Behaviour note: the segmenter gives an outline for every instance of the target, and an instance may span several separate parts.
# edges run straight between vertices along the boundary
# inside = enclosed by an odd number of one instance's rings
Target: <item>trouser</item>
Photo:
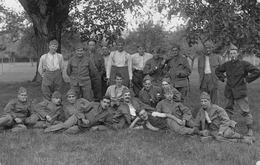
[[[115,75],[116,73],[120,73],[123,77],[123,80],[122,85],[123,85],[129,88],[129,81],[130,81],[129,77],[128,66],[120,67],[112,66],[111,69],[110,79],[111,85],[115,84],[114,79],[115,81]]]
[[[62,74],[61,70],[58,70],[54,71],[45,71],[44,74],[42,81],[41,89],[43,94],[44,99],[49,100],[51,100],[51,96],[54,91],[58,91],[60,92],[62,84],[63,78],[62,79]]]
[[[201,88],[200,89],[202,93],[203,91],[208,93],[209,95],[210,93],[211,103],[219,105],[219,90],[213,79],[213,76],[215,75],[209,74],[204,74],[204,76],[201,84]]]
[[[31,115],[31,116],[25,119],[24,123],[27,125],[33,126],[35,128],[46,128],[59,123],[59,121],[54,120],[49,122],[46,120],[39,119],[41,118],[38,115],[34,114]]]
[[[4,115],[4,116],[0,118],[0,126],[1,126],[7,129],[11,129],[12,132],[17,132],[26,130],[28,128],[23,124],[19,124],[15,123],[12,117],[13,116],[8,115]]]
[[[100,74],[98,73],[95,79],[93,79],[92,88],[94,97],[94,101],[100,101],[102,97],[102,78]]]
[[[223,137],[218,135],[218,131],[211,131],[211,136],[213,136],[216,140],[224,142],[238,142],[237,139],[243,139],[243,136],[240,134],[236,132],[235,132],[233,128],[229,127],[223,134]]]
[[[188,91],[188,87],[187,86],[185,87],[175,87],[181,94],[183,99],[185,99],[185,98],[187,95]]]
[[[225,110],[231,119],[234,113],[234,108],[238,110],[242,113],[242,115],[244,118],[247,125],[252,125],[253,123],[253,117],[250,111],[248,100],[248,97],[246,97],[238,99],[234,99],[232,94],[231,97],[227,99],[227,102]]]
[[[77,124],[78,120],[78,118],[74,115],[70,116],[64,123],[60,123],[56,125],[53,125],[45,129],[45,133],[50,132],[58,131],[60,130],[67,129]]]
[[[140,71],[134,70],[133,75],[132,84],[133,82],[133,90],[135,94],[136,97],[138,97],[141,90],[143,86],[143,80],[144,76],[142,71]]]
[[[171,119],[167,119],[167,124],[170,129],[171,130],[183,135],[184,134],[193,134],[195,129],[196,128],[189,128],[178,124],[175,120]]]
[[[105,76],[101,78],[102,80],[102,96],[105,96],[106,92],[108,87],[106,79],[106,76]]]
[[[75,91],[77,95],[77,98],[84,98],[88,100],[89,101],[93,101],[93,95],[91,87],[91,85],[79,86],[79,85],[77,86],[71,85],[71,89]]]

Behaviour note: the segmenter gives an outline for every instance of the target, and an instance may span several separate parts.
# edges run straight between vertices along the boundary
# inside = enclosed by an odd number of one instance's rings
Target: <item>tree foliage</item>
[[[191,46],[196,43],[200,40],[203,42],[210,39],[221,47],[227,46],[231,43],[242,49],[247,51],[254,50],[259,50],[260,46],[260,3],[255,0],[222,0],[218,1],[212,0],[181,0],[183,1],[174,0],[162,1],[158,0],[158,10],[162,10],[166,9],[169,10],[168,15],[169,20],[172,15],[179,15],[186,19],[187,23],[186,28],[187,36],[187,40]]]

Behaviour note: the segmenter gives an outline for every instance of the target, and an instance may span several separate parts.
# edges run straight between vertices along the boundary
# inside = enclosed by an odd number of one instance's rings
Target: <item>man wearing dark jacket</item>
[[[257,79],[260,75],[260,70],[249,62],[241,60],[238,59],[238,50],[236,46],[232,45],[230,47],[230,55],[231,61],[226,62],[220,66],[216,69],[215,73],[219,80],[226,83],[225,90],[224,94],[227,99],[226,110],[230,117],[233,115],[234,107],[233,107],[236,102],[238,110],[241,110],[242,114],[245,119],[248,128],[248,132],[247,135],[249,136],[253,136],[252,123],[253,125],[253,119],[249,106],[247,94],[247,88],[246,84],[251,82]],[[226,75],[223,74],[226,73]]]

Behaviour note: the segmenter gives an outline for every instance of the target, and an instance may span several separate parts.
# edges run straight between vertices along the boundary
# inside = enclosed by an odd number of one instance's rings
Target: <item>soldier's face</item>
[[[179,49],[177,48],[172,48],[172,56],[178,56],[179,54]]]
[[[105,55],[109,55],[110,51],[109,51],[108,47],[104,46],[102,48],[102,53]]]
[[[120,53],[121,52],[124,50],[124,43],[117,43],[117,49]]]
[[[76,53],[78,57],[82,57],[84,53],[84,49],[82,48],[80,48],[76,50]]]
[[[96,45],[94,41],[89,41],[88,44],[89,50],[92,51],[95,49],[95,45]]]
[[[205,47],[206,55],[210,55],[212,51],[212,46],[206,45]]]
[[[129,92],[128,92],[123,95],[124,101],[125,102],[127,103],[130,102],[131,97],[131,93]]]
[[[206,109],[210,106],[211,102],[207,99],[201,99],[200,102],[203,109]]]
[[[143,47],[139,47],[137,50],[140,56],[143,56],[145,52],[145,49]]]
[[[160,55],[158,54],[160,53],[155,52],[151,53],[153,54],[153,58],[158,59]]]
[[[237,50],[230,50],[230,55],[231,61],[233,61],[237,60],[238,56],[238,54]]]
[[[144,109],[139,112],[139,116],[142,120],[147,121],[148,119],[148,114]]]
[[[120,77],[116,76],[115,81],[116,85],[122,85],[122,83],[123,79]]]
[[[54,104],[57,105],[61,105],[61,98],[53,98],[51,99]]]
[[[162,84],[162,88],[165,89],[171,86],[170,85],[168,82],[163,81]]]
[[[76,96],[74,95],[69,95],[68,94],[67,99],[70,104],[74,104],[76,101]]]
[[[23,92],[23,93],[18,94],[18,99],[22,102],[28,101],[27,100],[27,96],[28,98],[27,92]]]
[[[165,98],[170,101],[174,100],[173,99],[173,93],[172,92],[168,92],[164,94]]]
[[[107,109],[108,108],[110,104],[110,100],[106,99],[102,99],[104,100],[101,100],[101,105],[102,109]]]
[[[149,90],[151,88],[152,84],[150,80],[146,80],[143,85],[145,86],[143,87],[147,90]]]
[[[51,53],[55,53],[57,51],[58,47],[58,45],[52,44],[53,45],[49,45],[49,49]]]

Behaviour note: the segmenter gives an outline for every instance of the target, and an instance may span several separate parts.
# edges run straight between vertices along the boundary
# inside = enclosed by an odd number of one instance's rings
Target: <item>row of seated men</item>
[[[211,103],[210,96],[205,92],[201,93],[200,99],[201,107],[196,118],[192,117],[191,109],[182,104],[181,94],[174,88],[165,84],[169,82],[168,78],[163,79],[164,87],[151,86],[151,79],[148,75],[143,79],[144,87],[140,92],[139,99],[131,96],[131,91],[126,87],[122,85],[123,75],[117,74],[115,79],[116,83],[108,88],[105,96],[98,102],[90,102],[83,98],[77,98],[76,92],[71,89],[67,92],[67,99],[70,105],[63,106],[62,101],[62,97],[60,93],[56,91],[53,93],[50,101],[45,100],[35,105],[28,101],[28,92],[24,87],[19,88],[17,98],[10,101],[6,106],[4,110],[4,114],[0,119],[0,125],[7,129],[10,128],[14,132],[18,132],[24,130],[28,127],[40,128],[44,128],[46,132],[64,131],[68,133],[74,133],[84,132],[88,130],[102,130],[111,129],[115,130],[127,128],[131,129],[138,128],[145,128],[153,131],[170,130],[181,134],[196,135],[200,135],[203,142],[207,141],[213,138],[220,141],[237,142],[252,144],[256,140],[252,137],[244,136],[235,131],[236,122],[229,118],[225,110],[217,105]],[[155,89],[153,93],[145,93],[145,89],[149,87]],[[152,99],[148,100],[144,98],[147,95],[153,95]]]

